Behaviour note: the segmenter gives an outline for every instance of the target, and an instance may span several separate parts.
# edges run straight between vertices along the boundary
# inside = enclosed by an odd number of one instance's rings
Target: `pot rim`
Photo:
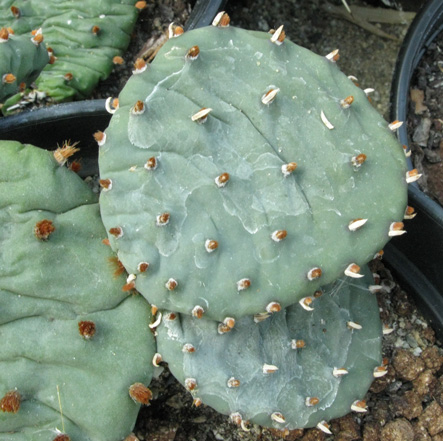
[[[393,81],[391,89],[391,110],[390,115],[392,120],[406,121],[407,115],[409,91],[409,85],[412,75],[425,52],[431,43],[440,32],[443,31],[443,2],[440,0],[428,0],[428,2],[420,9],[409,28],[405,38],[400,49],[395,67]],[[399,139],[402,144],[408,144],[407,130],[405,124],[397,131]]]
[[[443,339],[443,277],[440,272],[443,267],[443,207],[421,191],[417,183],[409,184],[408,194],[410,203],[417,211],[417,217],[406,225],[408,234],[389,243],[386,249],[386,261],[388,265],[396,274],[398,278],[414,297],[424,315],[432,324],[440,339]],[[409,102],[409,86],[414,72],[426,50],[438,34],[443,31],[443,2],[439,0],[428,0],[417,14],[409,29],[399,52],[395,68],[391,91],[391,120],[407,121]],[[398,129],[397,134],[399,141],[404,145],[409,145],[406,122]],[[408,168],[413,169],[411,161],[408,157]]]

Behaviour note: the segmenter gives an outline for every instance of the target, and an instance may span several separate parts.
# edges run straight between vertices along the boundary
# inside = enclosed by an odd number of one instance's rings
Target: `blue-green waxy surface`
[[[151,319],[149,304],[140,296],[133,296],[121,291],[126,279],[122,276],[116,277],[110,260],[114,255],[102,241],[106,234],[100,219],[96,195],[76,174],[56,162],[51,151],[4,140],[0,144],[0,332],[2,340],[0,347],[0,398],[14,389],[21,395],[21,403],[17,413],[0,412],[0,440],[52,441],[58,433],[67,433],[71,440],[94,441],[121,441],[131,432],[140,406],[131,399],[128,392],[131,385],[137,382],[148,384],[153,373],[152,357],[155,352],[155,342],[148,325]],[[43,220],[51,221],[55,229],[46,240],[37,238],[34,231],[36,224]],[[96,331],[90,340],[83,339],[78,327],[81,321],[94,322]]]
[[[37,44],[33,44],[31,32],[23,35],[8,35],[7,39],[0,43],[0,101],[3,101],[10,96],[19,92],[20,88],[27,87],[35,80],[40,72],[49,63],[49,57],[44,43]],[[16,79],[10,83],[4,81],[5,75],[13,74]]]
[[[120,228],[123,234],[120,238],[109,234],[111,244],[128,271],[137,275],[136,288],[158,307],[189,314],[198,304],[208,317],[218,320],[263,312],[270,302],[279,302],[283,308],[311,294],[322,285],[334,282],[352,262],[362,267],[387,243],[390,224],[402,220],[407,201],[406,167],[403,150],[381,117],[371,106],[364,92],[342,73],[335,63],[286,41],[281,46],[271,42],[269,34],[232,28],[209,27],[188,32],[167,42],[149,68],[131,78],[119,97],[120,104],[106,132],[106,141],[100,148],[99,161],[101,178],[112,180],[112,188],[102,192],[100,202],[102,216],[106,229]],[[191,117],[204,107],[212,109],[204,123],[193,121]],[[262,103],[263,94],[278,87],[279,91],[271,104]],[[350,231],[348,224],[359,217],[368,221],[357,231]],[[219,187],[214,180],[225,172],[231,177],[224,187]],[[285,177],[281,167],[292,162],[297,163],[297,169]],[[360,167],[353,166],[352,159],[362,153],[368,158]],[[272,233],[285,229],[287,236],[279,242],[272,240]],[[156,226],[157,215],[169,213],[169,223]],[[210,253],[204,248],[207,240],[217,241],[219,247]],[[322,276],[310,281],[308,275],[313,268],[321,268]],[[199,46],[199,55],[195,60],[187,56],[189,48]],[[340,101],[351,95],[355,100],[349,108],[343,108]],[[238,281],[249,279],[249,288],[238,291]],[[140,262],[149,262],[149,269],[142,274],[137,269]],[[164,285],[173,278],[178,284],[172,292]],[[157,168],[147,170],[144,165],[154,157]],[[143,103],[143,113],[131,111],[138,101]],[[330,130],[322,120],[322,112],[334,127]]]
[[[198,321],[181,313],[172,320],[170,314],[165,313],[157,337],[158,350],[176,378],[183,384],[190,378],[195,379],[197,385],[191,394],[206,404],[227,415],[239,413],[244,420],[270,427],[291,429],[316,426],[319,422],[341,416],[349,412],[354,401],[363,399],[373,379],[374,368],[381,365],[381,326],[376,298],[367,288],[373,282],[369,271],[365,270],[365,277],[359,280],[344,278],[324,288],[323,295],[312,302],[313,311],[307,311],[298,304],[289,307],[258,323],[251,317],[245,317],[237,321],[234,328],[230,332],[220,335],[215,322],[203,318]],[[337,377],[333,375],[334,368],[346,368],[349,374]],[[270,417],[275,412],[281,413],[287,421],[279,423]],[[275,366],[279,369],[273,373],[263,373],[263,364]],[[298,349],[292,348],[292,340],[302,340],[305,347]],[[306,406],[307,397],[318,398],[319,402],[313,406]],[[232,377],[239,381],[238,387],[229,387],[228,382]],[[348,321],[359,323],[361,329],[349,329]],[[193,345],[193,352],[184,351],[184,345]]]
[[[55,62],[47,66],[36,81],[37,88],[46,93],[55,101],[63,101],[88,97],[99,81],[108,77],[113,67],[113,57],[120,55],[127,48],[138,13],[135,7],[136,0],[125,0],[75,1],[75,8],[71,0],[59,0],[55,2],[43,0],[0,0],[0,26],[10,27],[18,34],[27,34],[35,29],[41,28],[47,45],[57,58]],[[19,17],[14,16],[10,9],[13,6],[19,9]],[[99,28],[98,34],[91,31],[94,25]],[[72,81],[65,78],[67,73],[72,74]]]

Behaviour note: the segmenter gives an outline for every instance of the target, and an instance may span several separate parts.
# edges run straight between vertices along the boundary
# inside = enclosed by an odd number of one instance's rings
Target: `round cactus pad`
[[[271,34],[211,26],[185,33],[168,41],[148,68],[136,70],[119,97],[119,107],[100,141],[99,166],[104,189],[100,201],[102,217],[113,247],[128,271],[136,276],[135,287],[157,307],[221,320],[264,311],[272,304],[290,305],[347,272],[368,262],[389,240],[394,225],[400,225],[406,206],[407,192],[405,155],[388,125],[371,105],[365,93],[340,71],[333,57],[318,56],[288,41],[273,43]]]
[[[71,440],[98,441],[120,441],[131,433],[140,405],[130,398],[130,388],[133,384],[150,382],[153,369],[151,361],[155,350],[155,342],[148,326],[151,318],[149,304],[140,296],[131,296],[121,291],[126,279],[122,276],[116,277],[110,261],[114,253],[101,242],[106,233],[101,222],[96,196],[77,175],[56,162],[52,152],[15,142],[1,141],[0,173],[2,177],[0,186],[0,329],[2,339],[0,357],[0,440],[52,441],[61,433],[67,434]]]
[[[374,377],[374,372],[383,372],[385,367],[381,366],[381,328],[376,297],[367,290],[372,277],[368,274],[356,282],[349,278],[344,278],[326,287],[321,297],[316,298],[312,304],[313,310],[307,311],[298,303],[268,317],[242,317],[230,332],[220,335],[216,322],[203,318],[198,321],[185,314],[164,313],[157,337],[158,351],[176,378],[190,390],[196,402],[202,402],[231,417],[237,423],[248,421],[270,427],[294,429],[304,427],[313,427],[320,423],[327,429],[327,421],[351,412],[351,406],[364,412],[365,406],[362,401]]]

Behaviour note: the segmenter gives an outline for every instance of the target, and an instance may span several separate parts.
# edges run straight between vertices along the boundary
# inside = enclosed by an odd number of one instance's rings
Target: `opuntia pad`
[[[406,166],[403,150],[385,122],[369,102],[366,94],[339,70],[333,57],[319,56],[286,40],[281,45],[271,41],[271,34],[243,30],[232,27],[208,27],[185,33],[168,41],[148,68],[133,75],[119,97],[119,108],[114,115],[101,143],[99,161],[101,177],[107,187],[100,197],[101,214],[113,247],[128,271],[136,275],[136,288],[158,307],[220,320],[265,311],[273,301],[284,307],[312,294],[322,285],[335,281],[352,264],[362,266],[388,242],[391,225],[402,220],[407,201]]]
[[[213,407],[220,412],[231,416],[236,422],[247,421],[270,427],[294,429],[313,426],[348,413],[355,402],[361,402],[374,378],[374,370],[383,372],[385,368],[381,364],[381,346],[382,334],[376,296],[367,289],[373,277],[366,271],[366,277],[356,282],[348,278],[343,278],[325,288],[323,294],[312,302],[313,310],[307,311],[297,303],[257,323],[257,318],[245,317],[239,320],[232,331],[224,335],[218,334],[217,323],[203,318],[198,321],[189,316],[165,313],[157,337],[158,350],[176,378],[190,390],[195,399]]]

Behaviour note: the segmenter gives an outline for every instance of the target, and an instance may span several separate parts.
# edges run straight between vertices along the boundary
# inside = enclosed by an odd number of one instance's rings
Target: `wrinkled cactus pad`
[[[0,33],[0,101],[1,101],[27,87],[35,80],[40,72],[47,64],[49,60],[48,53],[44,44],[39,38],[30,34],[22,35],[13,35],[5,28],[1,28]]]
[[[136,288],[157,307],[220,320],[282,308],[314,293],[320,286],[333,282],[345,272],[358,276],[358,268],[370,260],[400,228],[407,202],[406,164],[403,151],[386,123],[368,101],[367,95],[339,70],[334,57],[319,56],[286,40],[281,43],[272,34],[212,26],[187,32],[168,41],[148,68],[137,68],[120,95],[118,108],[100,141],[99,165],[104,190],[100,198],[101,213],[113,247],[128,271],[136,276]]]
[[[72,440],[119,441],[129,434],[134,424],[140,405],[131,398],[130,389],[133,384],[149,384],[152,374],[152,357],[155,351],[155,342],[149,328],[150,308],[144,298],[122,292],[126,277],[114,275],[113,252],[101,242],[106,233],[100,220],[97,197],[77,175],[59,164],[51,152],[15,142],[1,141],[0,146],[0,224],[0,330],[2,337],[0,358],[0,439],[53,441],[59,433],[66,433]],[[59,149],[57,159],[64,159]]]
[[[381,365],[381,327],[376,297],[367,290],[372,278],[367,271],[366,276],[356,281],[346,277],[326,287],[321,295],[312,302],[313,310],[307,311],[300,304],[293,305],[266,318],[242,317],[228,334],[219,335],[216,322],[203,318],[198,321],[185,314],[164,313],[157,337],[158,350],[173,374],[192,394],[196,403],[204,403],[227,415],[236,423],[249,421],[263,426],[292,429],[320,425],[327,433],[329,420],[347,414],[353,408],[358,411],[365,412],[364,396],[375,376],[379,375],[387,369]]]
[[[3,12],[0,17],[0,25],[10,27],[18,34],[26,34],[41,27],[45,41],[53,56],[53,64],[48,65],[36,81],[37,89],[45,92],[56,101],[63,101],[87,97],[99,81],[108,77],[113,67],[113,58],[121,54],[128,46],[132,30],[139,12],[135,7],[136,0],[102,0],[98,1],[76,0],[74,5],[70,0],[53,2],[42,0],[0,0],[0,7]]]

